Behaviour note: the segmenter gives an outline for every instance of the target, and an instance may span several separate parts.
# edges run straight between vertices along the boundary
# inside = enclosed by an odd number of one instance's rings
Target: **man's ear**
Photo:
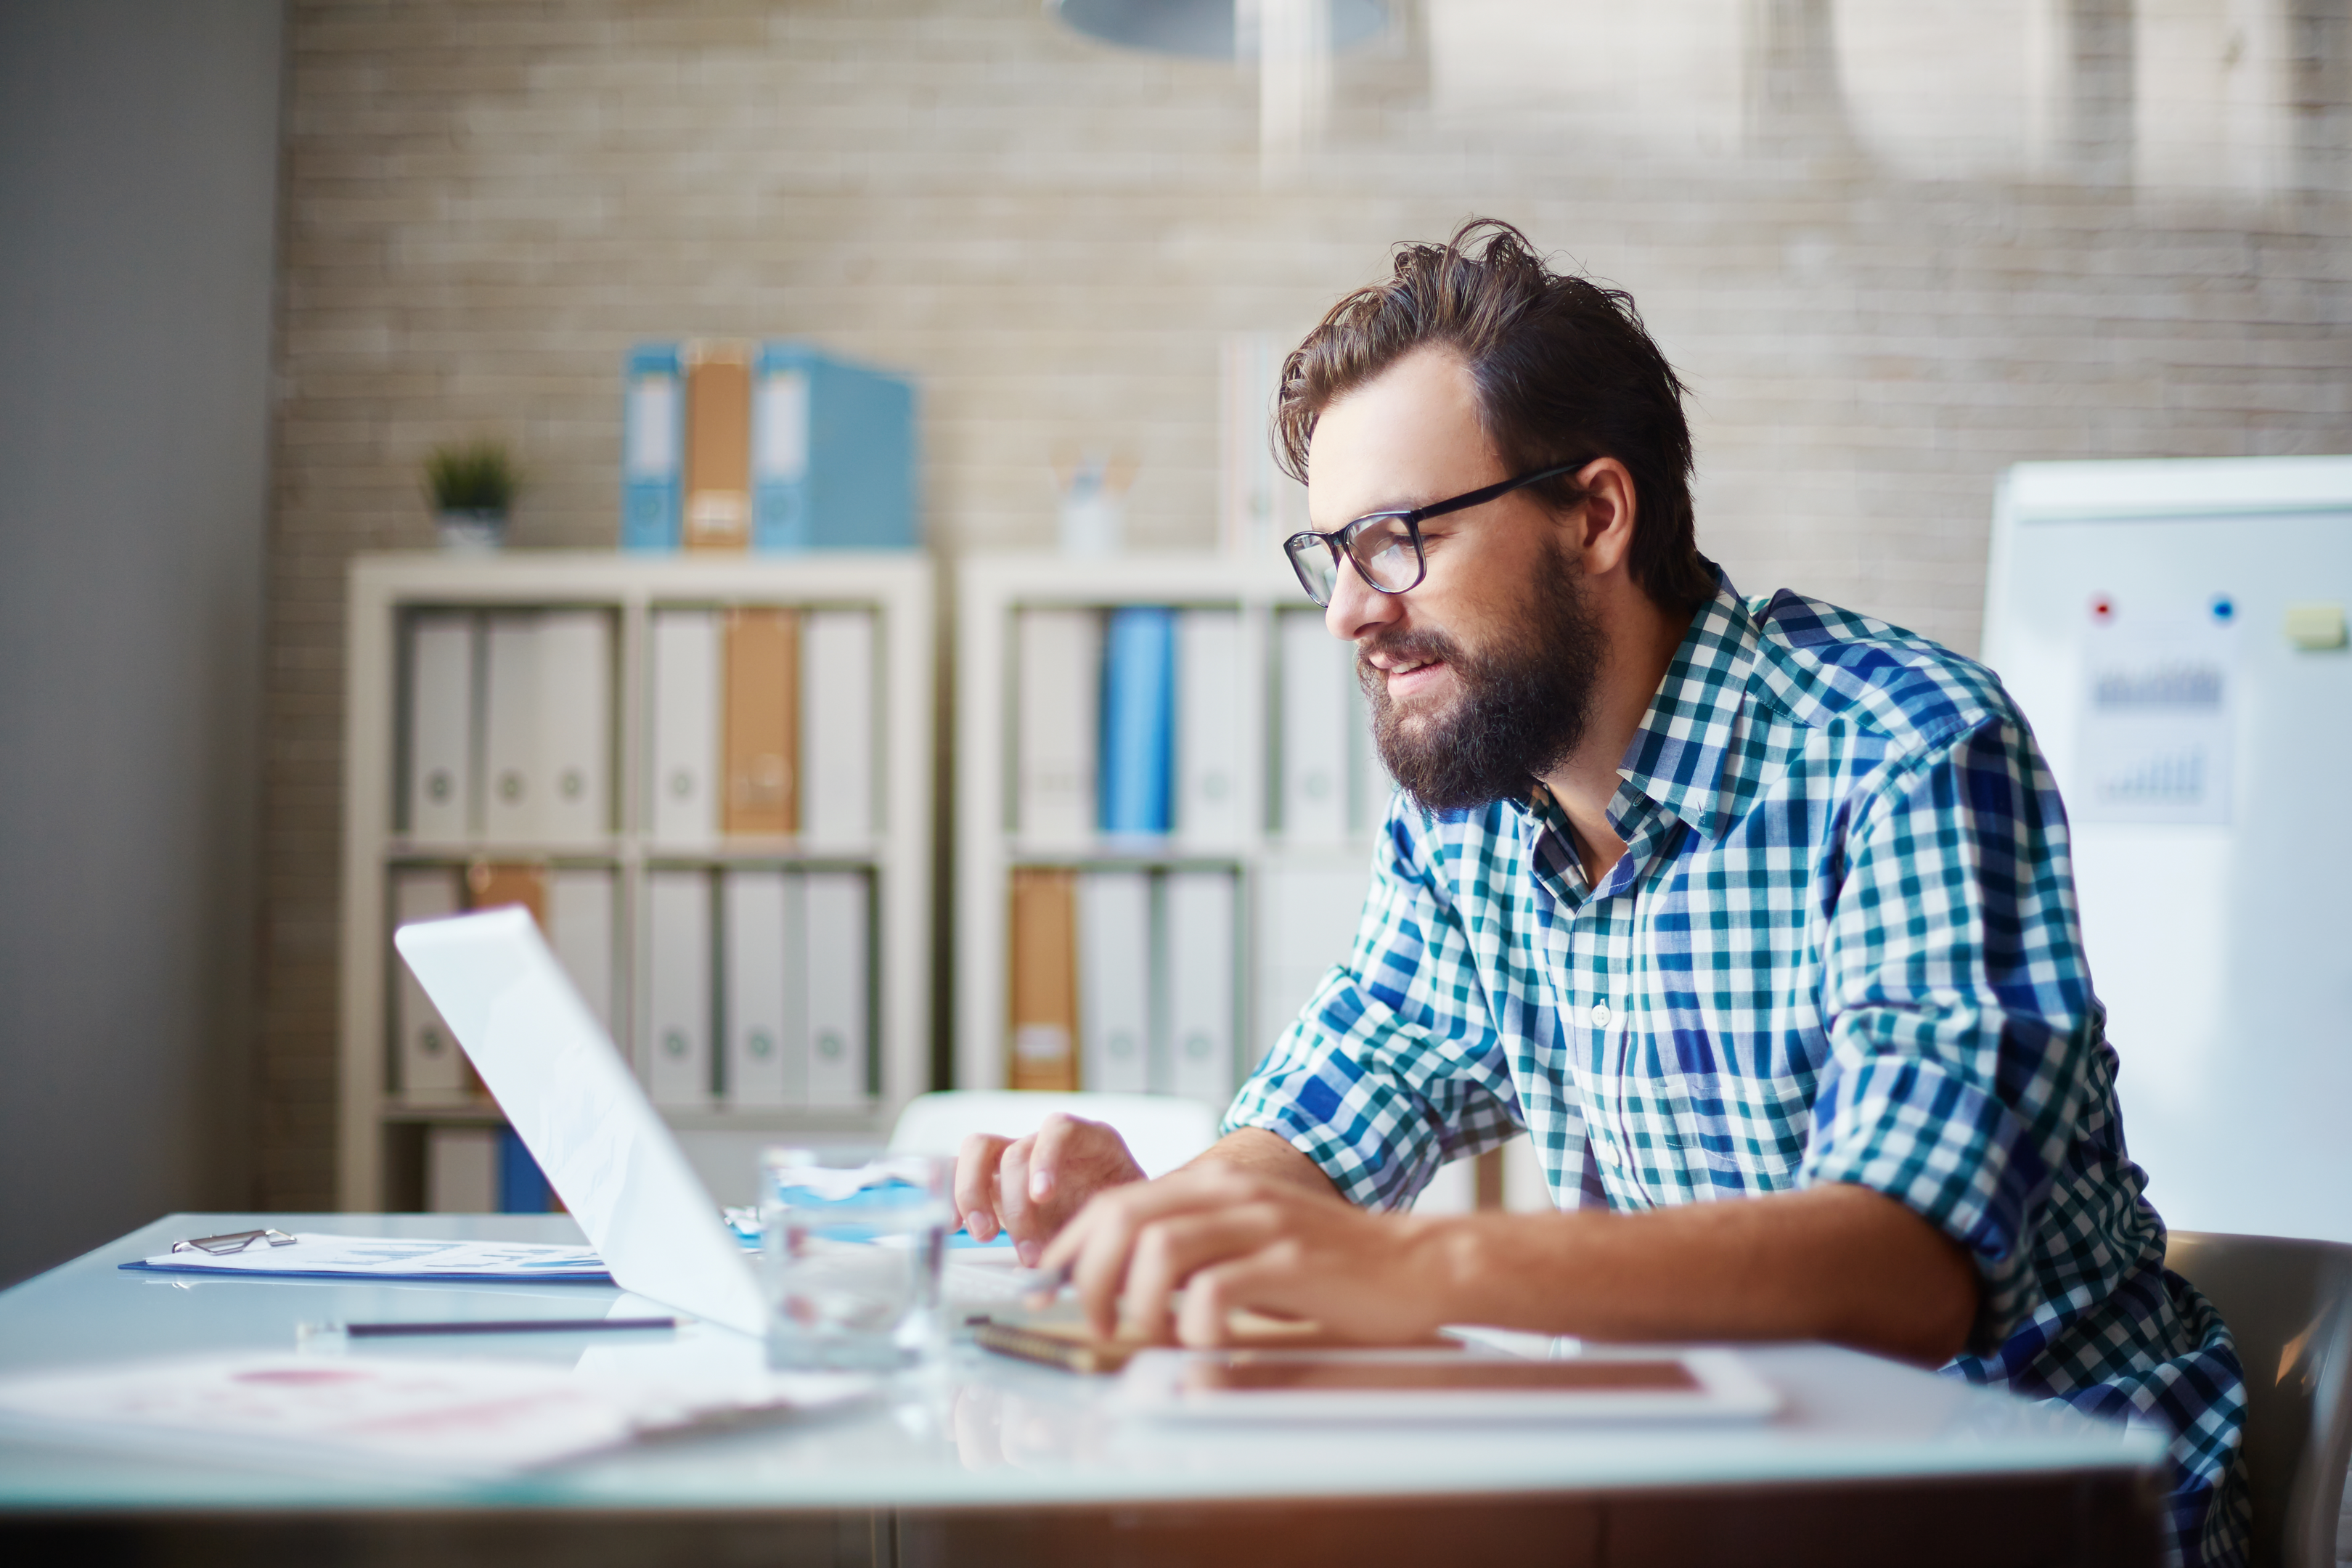
[[[1575,476],[1579,486],[1586,491],[1586,500],[1576,513],[1579,536],[1576,542],[1585,576],[1602,576],[1624,567],[1630,555],[1637,513],[1637,497],[1630,471],[1615,458],[1601,458],[1586,466]]]

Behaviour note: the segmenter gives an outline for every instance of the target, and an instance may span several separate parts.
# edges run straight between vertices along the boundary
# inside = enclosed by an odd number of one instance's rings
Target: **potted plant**
[[[503,443],[488,438],[435,448],[425,464],[427,490],[436,513],[442,548],[459,551],[491,551],[503,544],[512,502],[521,488],[520,474]]]

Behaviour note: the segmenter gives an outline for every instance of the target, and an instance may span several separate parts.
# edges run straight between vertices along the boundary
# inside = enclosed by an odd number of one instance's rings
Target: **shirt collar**
[[[1727,576],[1718,570],[1718,592],[1696,615],[1617,770],[1626,784],[1707,838],[1718,835],[1726,815],[1720,805],[1722,778],[1733,732],[1743,708],[1758,650],[1758,628]]]

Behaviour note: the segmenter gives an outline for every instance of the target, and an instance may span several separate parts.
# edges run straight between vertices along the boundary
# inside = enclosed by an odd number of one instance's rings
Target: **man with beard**
[[[2242,1378],[2230,1334],[2202,1297],[2162,1268],[2166,1234],[2125,1151],[2109,1049],[2080,946],[2063,811],[2027,727],[1990,672],[1918,637],[1787,592],[1746,599],[1695,548],[1681,385],[1625,295],[1550,271],[1509,226],[1486,223],[1397,255],[1394,278],[1341,300],[1286,363],[1276,416],[1280,450],[1307,484],[1315,528],[1286,547],[1332,633],[1353,643],[1397,796],[1382,826],[1360,935],[1235,1100],[1221,1142],[1186,1169],[1148,1183],[1110,1128],[1057,1117],[1030,1139],[973,1138],[959,1159],[957,1199],[976,1237],[1009,1229],[1025,1260],[1068,1269],[1094,1326],[1215,1345],[1237,1309],[1302,1318],[1365,1342],[1411,1341],[1454,1321],[1616,1340],[1828,1340],[1941,1367],[1953,1375],[2163,1426],[2175,1439],[2169,1523],[2185,1562],[2234,1562],[2243,1551]],[[1402,1212],[1440,1167],[1528,1131],[1561,1213],[1419,1216]]]

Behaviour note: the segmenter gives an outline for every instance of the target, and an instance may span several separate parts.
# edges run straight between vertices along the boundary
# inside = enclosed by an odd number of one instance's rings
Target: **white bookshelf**
[[[1372,830],[1388,804],[1387,781],[1372,764],[1360,710],[1350,709],[1347,722],[1356,753],[1350,768],[1349,825],[1344,840],[1295,844],[1282,829],[1278,802],[1278,614],[1316,614],[1281,556],[1259,559],[1201,553],[1087,558],[1042,553],[978,553],[961,559],[957,584],[956,1087],[1001,1089],[1008,1083],[1009,901],[1015,868],[1229,868],[1238,884],[1234,1080],[1247,1073],[1304,1000],[1312,979],[1281,982],[1267,973],[1265,931],[1283,872],[1308,871],[1368,886]],[[1181,821],[1166,838],[1129,837],[1045,845],[1024,839],[1015,817],[1016,616],[1029,609],[1111,609],[1124,605],[1238,610],[1243,629],[1243,785],[1246,830],[1238,837],[1206,847],[1188,841]],[[1345,958],[1345,937],[1334,937],[1320,965]]]
[[[878,1143],[904,1101],[929,1087],[934,586],[929,559],[912,553],[829,553],[779,558],[545,552],[482,556],[428,553],[361,555],[349,573],[341,970],[339,1200],[344,1210],[371,1211],[419,1194],[394,1190],[395,1145],[415,1126],[496,1123],[499,1112],[488,1102],[421,1101],[394,1089],[389,874],[398,866],[489,862],[609,868],[614,879],[614,1035],[640,1069],[646,872],[652,868],[796,868],[863,871],[874,890],[869,1094],[854,1103],[816,1106],[673,1105],[663,1111],[694,1152],[698,1138],[732,1161],[775,1134]],[[649,630],[656,610],[737,608],[866,609],[877,617],[874,832],[866,841],[811,846],[793,837],[721,837],[691,847],[654,840],[647,829]],[[419,610],[584,609],[608,613],[614,634],[610,830],[578,843],[414,842],[397,830],[404,624]]]

